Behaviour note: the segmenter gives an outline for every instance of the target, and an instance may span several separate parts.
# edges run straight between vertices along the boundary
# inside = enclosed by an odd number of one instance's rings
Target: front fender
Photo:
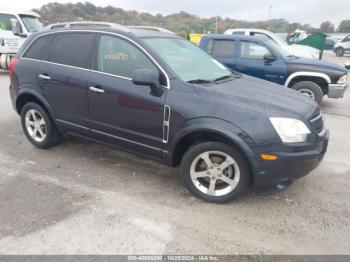
[[[249,162],[253,173],[258,169],[258,164],[256,160],[256,156],[252,148],[256,147],[254,142],[245,132],[235,125],[231,123],[221,119],[215,118],[195,118],[197,119],[192,119],[186,122],[186,127],[181,130],[169,141],[167,149],[169,161],[173,159],[175,149],[178,144],[182,139],[191,134],[198,133],[208,133],[217,135],[222,137],[229,141],[240,149],[245,156]]]
[[[285,83],[285,86],[288,87],[294,78],[302,76],[307,77],[316,77],[320,78],[324,80],[329,84],[332,82],[329,76],[324,73],[317,72],[299,71],[301,72],[296,72],[290,75],[287,79]]]

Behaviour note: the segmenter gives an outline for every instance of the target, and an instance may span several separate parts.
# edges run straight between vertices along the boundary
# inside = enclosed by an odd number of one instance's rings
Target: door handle
[[[51,77],[46,74],[40,74],[38,75],[40,79],[47,80],[51,80]]]
[[[101,87],[95,86],[91,86],[90,85],[89,90],[97,93],[105,93],[105,89],[104,91]]]
[[[242,70],[244,70],[246,67],[244,65],[240,64],[238,66],[237,64],[237,69]]]

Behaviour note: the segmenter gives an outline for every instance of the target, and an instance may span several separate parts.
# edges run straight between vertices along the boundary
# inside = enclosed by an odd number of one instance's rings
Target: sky
[[[228,17],[240,20],[254,21],[261,20],[267,20],[269,17],[269,7],[272,6],[271,18],[283,18],[291,22],[309,23],[314,26],[319,26],[321,22],[327,20],[331,21],[337,25],[344,19],[350,19],[350,0],[214,0],[119,0],[89,0],[97,6],[103,6],[110,5],[128,10],[133,10],[149,12],[153,14],[160,13],[166,15],[183,11],[203,17],[212,17],[218,15],[222,17]],[[0,0],[0,9],[17,9],[19,8],[29,10],[33,8],[37,8],[51,1],[43,0]],[[55,2],[65,3],[70,2],[80,2],[76,1],[55,0]],[[88,0],[80,0],[84,2]]]

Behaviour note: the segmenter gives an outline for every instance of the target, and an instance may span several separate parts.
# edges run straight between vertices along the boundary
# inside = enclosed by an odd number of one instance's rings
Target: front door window
[[[265,47],[259,44],[254,42],[242,41],[241,44],[241,57],[242,59],[246,59],[263,60],[265,55],[270,54],[270,51]]]
[[[99,43],[97,67],[98,71],[110,74],[127,78],[132,78],[135,71],[141,69],[150,69],[155,72],[158,72],[158,69],[140,49],[128,42],[122,39],[113,36],[101,35]]]

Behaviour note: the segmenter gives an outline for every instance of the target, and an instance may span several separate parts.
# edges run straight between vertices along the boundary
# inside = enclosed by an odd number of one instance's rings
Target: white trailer
[[[42,25],[39,20],[40,16],[36,13],[31,11],[4,11],[0,10],[0,69],[8,70],[11,58],[16,54],[26,39],[29,35],[38,31],[42,29]]]

